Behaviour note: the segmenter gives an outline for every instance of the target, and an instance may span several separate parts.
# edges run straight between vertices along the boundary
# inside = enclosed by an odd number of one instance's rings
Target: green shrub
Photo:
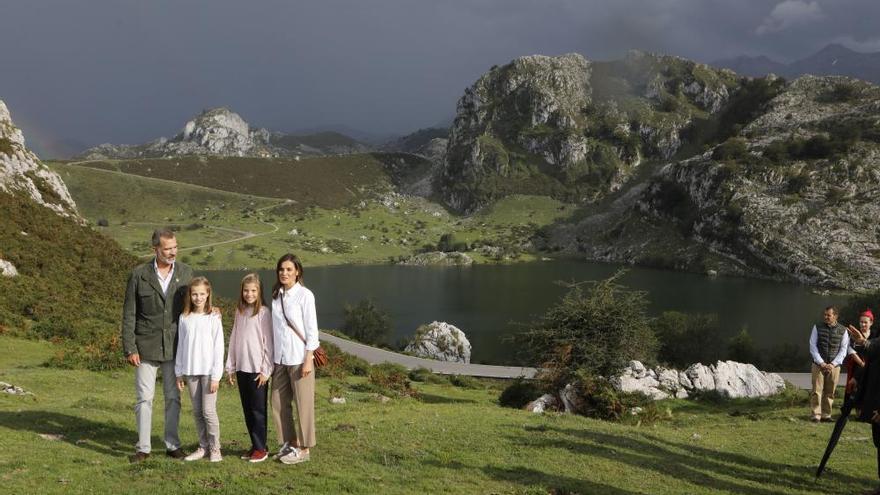
[[[661,316],[654,320],[652,327],[659,343],[658,354],[658,360],[672,367],[684,368],[698,362],[703,363],[715,362],[721,357],[722,351],[718,338],[719,328],[717,315],[698,314],[694,315],[677,312],[664,312]]]
[[[747,145],[745,140],[741,138],[730,138],[716,147],[713,152],[712,157],[713,159],[722,161],[731,160],[740,160],[749,156]]]
[[[515,380],[502,391],[499,397],[499,404],[504,407],[510,407],[520,409],[524,407],[530,402],[540,397],[544,393],[538,381],[519,378]]]
[[[636,407],[645,407],[652,403],[651,399],[642,394],[621,392],[616,390],[607,379],[584,374],[581,375],[573,384],[576,395],[581,399],[576,403],[574,412],[584,416],[608,420],[619,420]]]
[[[481,389],[485,388],[483,383],[479,380],[473,377],[466,375],[449,375],[448,380],[452,385],[460,388],[473,389]]]
[[[361,376],[367,376],[370,370],[370,364],[365,360],[342,351],[336,346],[327,342],[322,342],[321,346],[326,352],[328,356],[328,363],[325,367],[317,369],[317,377],[325,376],[338,379],[343,378],[348,375]]]
[[[448,383],[445,377],[436,374],[427,368],[422,367],[418,367],[409,371],[408,376],[411,381],[416,382],[437,384]]]
[[[611,376],[622,368],[631,360],[639,360],[650,364],[655,361],[657,344],[646,311],[648,303],[643,292],[630,290],[616,283],[624,272],[620,271],[608,279],[590,283],[587,290],[582,289],[582,284],[569,284],[569,292],[527,331],[516,338],[534,363],[542,363],[547,371],[543,376],[550,390],[558,390],[581,374],[604,376]]]
[[[851,102],[857,99],[859,94],[858,90],[853,84],[842,82],[836,84],[831,88],[822,92],[816,97],[816,101],[822,103],[844,103]]]
[[[371,299],[365,299],[353,306],[346,304],[344,322],[340,330],[345,334],[360,342],[371,345],[386,344],[391,332],[391,318],[387,311],[379,309]]]
[[[740,332],[729,340],[728,345],[728,359],[739,362],[753,364],[758,367],[761,367],[760,357],[753,340],[751,336],[746,328],[742,328]]]
[[[453,233],[448,233],[441,235],[440,239],[437,244],[437,250],[443,252],[460,252],[467,251],[468,247],[467,243],[461,240]]]
[[[766,371],[787,372],[810,372],[810,362],[805,352],[801,347],[793,343],[787,342],[775,345],[765,352],[766,358],[763,364],[762,369]]]
[[[404,367],[398,364],[390,363],[383,363],[371,367],[368,376],[368,382],[371,386],[371,391],[388,396],[394,395],[399,396],[414,396],[418,393],[411,387],[411,383],[408,376],[408,370]]]
[[[346,254],[353,252],[352,244],[347,241],[340,239],[333,238],[325,240],[325,244],[332,252],[337,253]]]
[[[811,180],[808,174],[802,172],[801,174],[794,175],[789,178],[785,188],[786,193],[791,194],[799,194],[805,190],[810,184]]]
[[[0,152],[10,157],[15,152],[15,148],[16,144],[9,139],[5,137],[0,137]]]

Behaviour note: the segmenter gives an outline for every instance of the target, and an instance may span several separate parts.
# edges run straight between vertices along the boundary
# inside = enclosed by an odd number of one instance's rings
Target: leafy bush
[[[749,156],[747,145],[745,140],[741,138],[730,138],[715,148],[712,155],[713,159],[722,161],[731,160],[740,160]]]
[[[530,402],[540,397],[544,393],[540,385],[540,382],[518,378],[505,388],[499,396],[499,404],[504,407],[510,407],[520,409],[524,407]]]
[[[707,363],[715,362],[721,357],[722,351],[720,347],[718,338],[719,328],[717,315],[698,314],[694,315],[677,312],[665,312],[653,322],[652,327],[659,343],[658,360],[672,367],[684,368],[698,362]]]
[[[816,101],[822,103],[841,103],[852,102],[858,98],[859,93],[856,87],[851,84],[842,82],[836,84],[831,88],[822,92],[816,97]]]
[[[653,194],[652,200],[658,209],[676,219],[683,235],[689,235],[692,231],[694,225],[698,218],[699,210],[685,187],[679,183],[671,180],[664,180],[659,182]]]
[[[411,387],[407,369],[399,364],[389,363],[383,363],[371,367],[368,376],[368,382],[370,386],[370,391],[388,396],[394,395],[399,396],[413,396],[417,395],[416,390]]]
[[[437,245],[437,250],[444,252],[460,252],[467,251],[468,247],[467,243],[461,240],[453,233],[448,233],[441,235]]]
[[[436,374],[429,369],[422,367],[418,367],[409,371],[409,379],[414,382],[429,383],[435,384],[446,383],[448,382],[445,377]]]
[[[728,359],[739,362],[746,363],[751,363],[761,368],[760,356],[756,348],[754,341],[746,328],[742,328],[740,332],[729,340],[728,345]]]
[[[805,190],[810,184],[810,178],[808,174],[804,173],[801,173],[796,175],[791,176],[788,180],[785,190],[788,194],[798,194]]]
[[[484,387],[483,383],[479,380],[473,377],[466,375],[448,375],[448,382],[454,386],[461,388],[472,389],[483,389]]]
[[[322,342],[321,346],[326,352],[328,356],[328,363],[325,367],[317,369],[317,377],[327,376],[332,378],[341,379],[348,375],[363,376],[367,376],[371,367],[367,361],[361,358],[343,352],[336,346],[330,343]]]
[[[340,239],[332,238],[326,240],[325,243],[328,248],[335,253],[347,254],[353,252],[352,244],[347,241]]]
[[[618,420],[635,407],[644,407],[652,403],[651,399],[642,394],[621,392],[616,390],[607,379],[586,374],[582,374],[573,384],[576,390],[576,395],[581,399],[575,403],[575,413],[589,417],[610,420]]]
[[[373,345],[385,344],[391,332],[391,319],[387,311],[379,309],[371,299],[365,299],[353,306],[346,304],[344,309],[345,315],[344,323],[340,329],[345,334],[362,343]]]
[[[648,302],[643,292],[630,290],[618,284],[617,280],[625,272],[621,271],[607,279],[591,283],[587,290],[582,289],[582,284],[570,284],[568,293],[527,331],[517,337],[522,347],[530,356],[532,362],[543,363],[547,371],[543,376],[550,390],[558,390],[581,374],[605,376],[611,376],[633,359],[652,364],[655,360],[657,343],[646,312]]]
[[[762,364],[762,369],[766,371],[810,372],[810,361],[806,357],[805,351],[797,344],[786,342],[774,346],[768,349],[764,354],[766,358]]]

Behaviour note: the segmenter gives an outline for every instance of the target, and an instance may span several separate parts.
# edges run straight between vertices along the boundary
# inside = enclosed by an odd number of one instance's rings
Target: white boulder
[[[5,260],[0,259],[0,276],[11,278],[17,276],[18,274],[16,267],[10,262]]]
[[[435,321],[429,324],[420,326],[416,331],[412,342],[406,346],[405,351],[421,357],[443,361],[453,362],[470,363],[472,346],[463,331],[449,323]]]
[[[528,403],[523,409],[536,414],[540,414],[547,410],[556,408],[558,403],[555,397],[550,394],[545,394],[535,400]]]
[[[776,374],[761,372],[752,364],[729,361],[718,361],[714,367],[715,389],[721,395],[730,398],[743,398],[766,397],[774,395],[784,389],[784,381]]]

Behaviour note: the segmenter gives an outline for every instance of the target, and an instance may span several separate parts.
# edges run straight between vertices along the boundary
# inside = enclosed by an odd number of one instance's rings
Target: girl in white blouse
[[[279,259],[276,269],[277,280],[273,289],[272,318],[274,345],[274,366],[271,398],[274,421],[283,443],[276,457],[285,464],[294,464],[310,460],[310,449],[315,443],[314,392],[315,377],[313,359],[313,351],[319,346],[314,294],[302,285],[303,271],[302,264],[296,256],[288,253]],[[291,401],[296,403],[297,420],[294,425]]]
[[[237,381],[244,415],[252,446],[241,458],[254,463],[263,461],[268,457],[267,448],[267,385],[273,369],[273,342],[271,314],[263,301],[262,285],[257,274],[249,273],[242,280],[240,290],[240,299],[230,337],[226,366],[228,382],[233,385]]]
[[[217,394],[223,371],[224,338],[220,314],[213,311],[211,300],[211,284],[205,277],[197,277],[192,279],[188,287],[183,310],[178,322],[178,345],[175,363],[178,390],[188,387],[193,409],[193,413],[199,437],[199,449],[184,458],[188,461],[203,459],[207,454],[211,462],[222,461],[219,438],[219,420],[216,409]]]

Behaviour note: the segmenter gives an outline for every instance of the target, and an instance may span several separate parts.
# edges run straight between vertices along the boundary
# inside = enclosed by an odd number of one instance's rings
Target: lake
[[[482,265],[467,267],[420,267],[389,265],[305,267],[304,282],[316,295],[319,327],[337,329],[343,322],[345,306],[371,297],[379,307],[389,312],[393,322],[392,342],[409,338],[419,325],[437,320],[454,324],[465,332],[473,347],[472,362],[493,364],[513,364],[516,348],[504,338],[521,330],[559,300],[566,290],[558,281],[600,280],[612,275],[622,266],[606,263],[571,261],[548,261],[507,265]],[[817,295],[808,286],[737,277],[710,278],[703,275],[656,269],[630,267],[619,283],[634,289],[646,291],[651,315],[671,310],[692,313],[718,313],[724,340],[746,327],[760,349],[787,342],[796,343],[808,364],[807,343],[812,324],[820,319],[822,310],[826,305],[846,303],[845,297]],[[243,271],[224,270],[203,272],[212,282],[218,294],[236,300]],[[261,270],[260,274],[268,294],[275,280],[272,270]]]

